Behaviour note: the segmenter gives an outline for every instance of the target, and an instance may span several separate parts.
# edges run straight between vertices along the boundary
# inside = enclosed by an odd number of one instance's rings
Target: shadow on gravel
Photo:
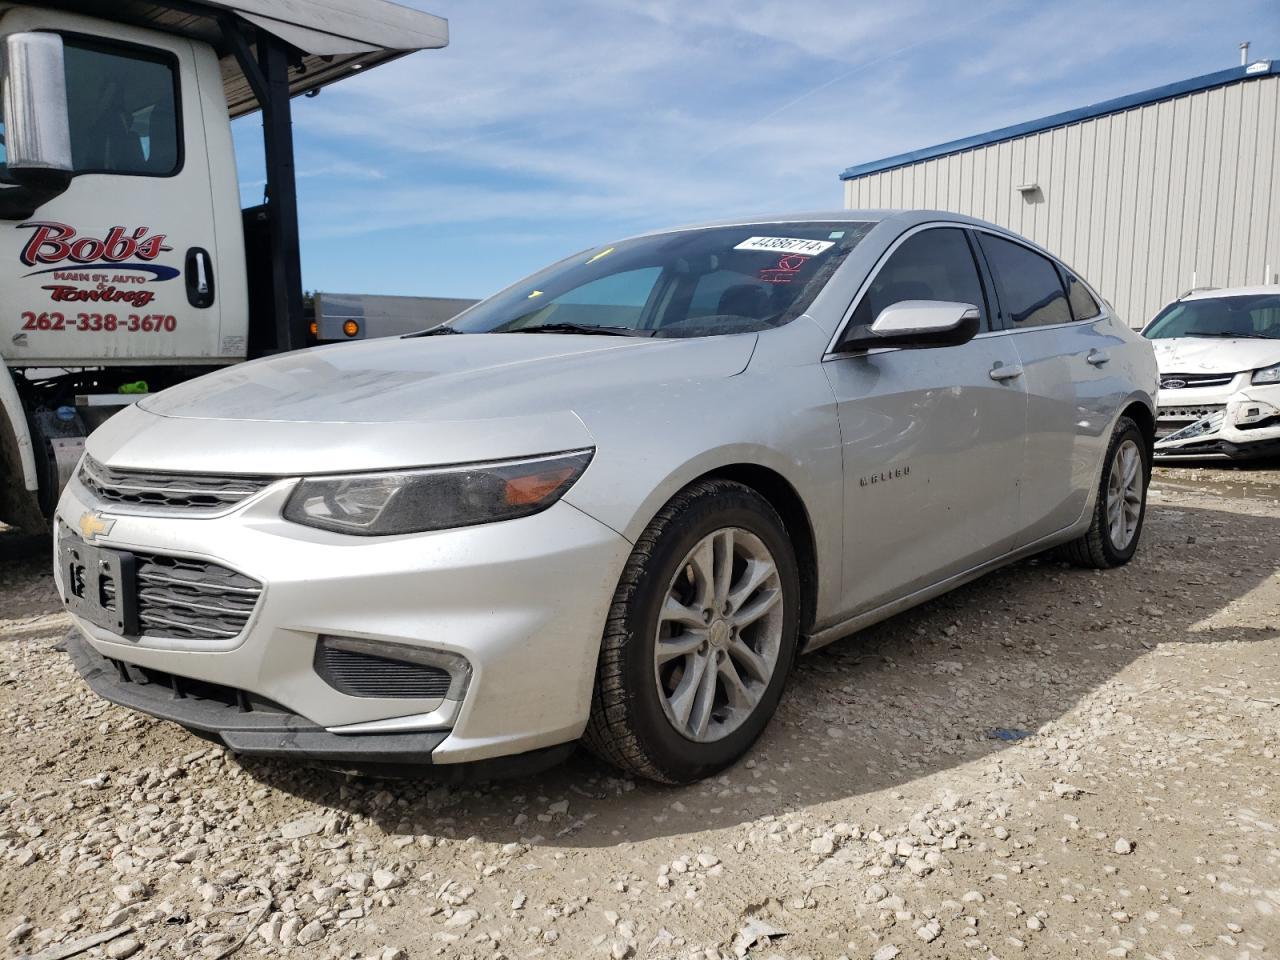
[[[359,811],[391,833],[444,835],[498,842],[526,840],[564,847],[594,847],[723,827],[909,783],[1008,749],[995,730],[1036,732],[1160,643],[1249,642],[1276,639],[1280,629],[1209,622],[1280,569],[1280,518],[1161,505],[1150,511],[1143,547],[1129,567],[1107,572],[1082,571],[1041,559],[1022,562],[800,660],[776,718],[746,759],[717,779],[682,789],[626,781],[581,750],[564,765],[537,776],[454,788],[427,781],[360,780],[271,762],[243,761],[246,770],[263,783],[337,810]],[[567,798],[568,813],[552,817],[547,807]]]

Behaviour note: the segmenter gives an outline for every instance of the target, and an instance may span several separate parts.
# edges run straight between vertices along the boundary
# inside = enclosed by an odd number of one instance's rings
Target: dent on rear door
[[[1122,379],[1117,375],[1115,354],[1124,347],[1123,340],[1106,332],[1106,321],[1098,320],[1051,327],[1023,329],[1010,336],[1020,356],[1029,399],[1027,472],[1022,481],[1021,500],[1024,518],[1018,544],[1023,545],[1060,531],[1081,519],[1096,482],[1100,460],[1105,451],[1119,403],[1127,394]],[[1087,360],[1092,350],[1108,354],[1113,359],[1096,366]]]

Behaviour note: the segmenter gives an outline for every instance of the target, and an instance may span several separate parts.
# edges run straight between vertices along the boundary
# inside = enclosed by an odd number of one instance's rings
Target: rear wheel
[[[1103,569],[1119,566],[1128,562],[1136,552],[1145,516],[1147,490],[1150,477],[1150,450],[1142,433],[1132,419],[1123,416],[1118,422],[1109,445],[1091,525],[1086,534],[1060,548],[1060,555],[1069,562],[1081,567]]]
[[[586,743],[598,756],[627,771],[662,782],[686,783],[711,775],[739,758],[760,735],[775,709],[794,656],[798,631],[799,582],[794,553],[781,520],[768,502],[743,484],[711,479],[690,485],[662,509],[638,541],[617,588],[602,646]]]

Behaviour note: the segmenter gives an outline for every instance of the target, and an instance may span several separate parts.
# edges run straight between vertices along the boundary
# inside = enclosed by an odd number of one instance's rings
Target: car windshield
[[[786,323],[803,313],[851,250],[864,238],[874,222],[757,222],[740,226],[691,229],[641,237],[595,248],[567,258],[478,304],[446,325],[461,333],[510,333],[519,332],[592,333],[655,337],[697,337],[757,331]]]
[[[1280,293],[1215,297],[1181,301],[1168,306],[1157,315],[1143,333],[1148,339],[1164,339],[1184,337],[1224,338],[1280,339]]]

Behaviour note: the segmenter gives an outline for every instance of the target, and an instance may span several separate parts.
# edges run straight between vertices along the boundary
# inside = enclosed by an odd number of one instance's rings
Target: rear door
[[[0,31],[53,30],[63,37],[72,153],[76,175],[67,190],[22,221],[0,221],[0,342],[9,363],[160,361],[211,358],[220,353],[221,300],[210,254],[216,250],[209,162],[192,44],[184,39],[44,9],[14,8],[0,18]]]
[[[928,299],[972,303],[981,309],[983,332],[965,345],[927,349],[883,349],[860,353],[835,353],[822,364],[837,398],[843,452],[845,504],[843,613],[856,615],[1004,554],[1013,543],[1019,514],[1016,479],[1022,468],[1027,399],[1017,369],[1018,358],[1009,337],[995,331],[967,231],[953,226],[928,226],[907,232],[886,255],[855,303],[849,324],[869,324],[886,306],[903,300]]]
[[[1001,323],[1011,332],[1006,338],[1014,344],[1029,400],[1025,468],[1021,480],[1020,499],[1022,515],[1016,545],[1020,547],[1060,531],[1079,520],[1088,503],[1117,409],[1125,395],[1125,383],[1109,373],[1110,350],[1120,347],[1096,300],[1076,277],[1039,251],[1005,236],[982,230],[974,231],[993,277]]]

